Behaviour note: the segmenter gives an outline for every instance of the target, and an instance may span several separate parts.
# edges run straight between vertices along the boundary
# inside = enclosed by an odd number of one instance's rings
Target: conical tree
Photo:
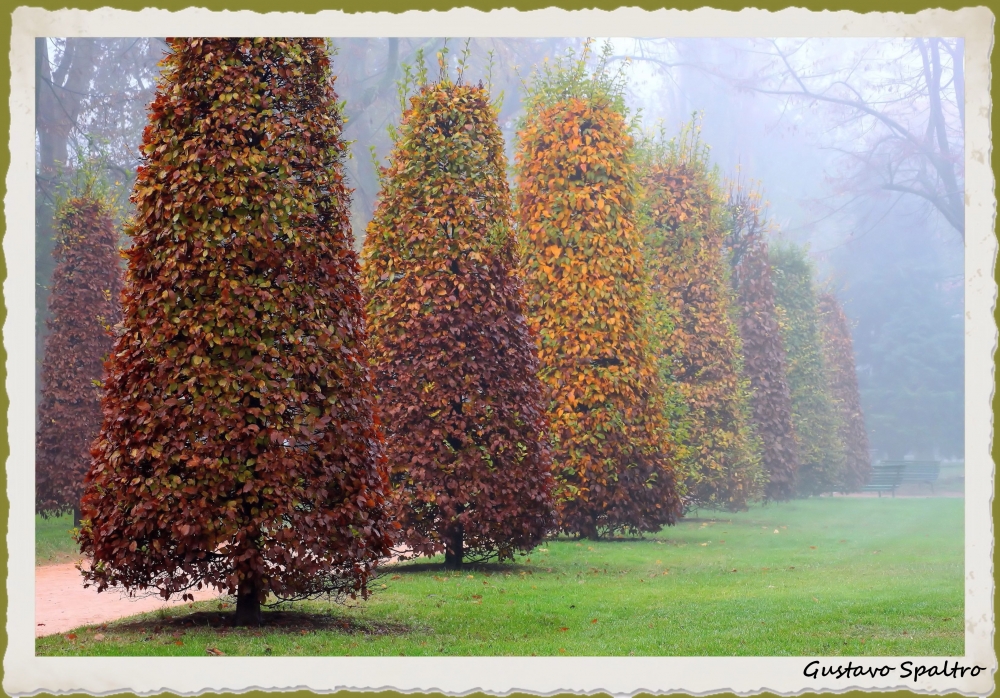
[[[839,415],[830,393],[823,354],[819,315],[811,265],[803,248],[790,244],[770,246],[770,263],[775,290],[775,298],[788,364],[787,375],[792,404],[792,420],[797,440],[800,463],[797,493],[807,495],[833,491],[838,488],[845,460],[840,433]]]
[[[165,597],[207,585],[237,596],[236,622],[259,624],[261,603],[271,594],[283,600],[323,594],[365,595],[372,569],[392,545],[385,501],[388,484],[375,421],[357,266],[348,220],[348,194],[341,176],[345,147],[326,45],[320,39],[172,39],[142,145],[144,157],[133,192],[136,214],[126,231],[132,238],[123,297],[123,328],[107,365],[102,424],[84,497],[80,548],[95,561],[84,577],[99,590],[116,585],[130,592],[157,587]]]
[[[525,101],[525,119],[519,131],[516,167],[518,221],[525,248],[524,263],[530,323],[536,332],[553,438],[557,504],[563,531],[590,537],[617,531],[650,532],[675,521],[681,510],[661,402],[663,397],[649,345],[648,308],[649,288],[637,229],[633,143],[623,99],[621,77],[607,74],[602,65],[590,76],[583,58],[556,61],[534,78]]]
[[[100,393],[95,386],[103,377],[103,363],[111,349],[113,340],[111,329],[121,319],[120,296],[122,285],[118,240],[110,199],[93,171],[80,171],[71,195],[59,204],[55,217],[56,244],[53,254],[56,261],[49,298],[48,336],[42,367],[42,388],[36,439],[36,511],[46,517],[73,510],[75,527],[79,525],[80,503],[90,459],[90,448],[101,424]]]
[[[766,499],[783,500],[793,496],[798,467],[798,451],[792,419],[792,408],[787,376],[787,359],[775,305],[775,291],[768,259],[768,246],[765,236],[767,225],[762,213],[759,193],[736,184],[731,190],[727,206],[729,222],[726,244],[730,254],[732,285],[737,298],[738,326],[743,348],[743,374],[750,382],[753,425],[761,444],[762,464],[767,475]]]
[[[845,459],[840,484],[846,491],[856,491],[868,482],[872,472],[868,436],[860,399],[852,340],[848,320],[835,296],[830,293],[821,293],[818,300],[825,364],[827,368],[830,393],[839,413],[839,436],[844,448]]]
[[[750,425],[749,387],[741,372],[741,343],[733,318],[732,296],[723,249],[725,233],[717,176],[709,167],[707,147],[701,141],[696,120],[684,126],[678,137],[666,143],[663,137],[649,138],[642,144],[641,185],[643,194],[641,223],[646,263],[652,277],[653,317],[657,330],[655,340],[661,378],[674,396],[673,430],[684,464],[689,506],[705,506],[739,510],[761,495],[765,476],[760,463],[759,445]]]
[[[420,555],[445,551],[447,565],[458,568],[465,559],[510,558],[518,551],[529,551],[554,524],[551,495],[550,459],[535,344],[525,319],[501,131],[487,89],[442,77],[438,83],[422,85],[405,110],[388,166],[382,172],[382,191],[365,241],[363,283],[372,338],[374,372],[386,434],[386,445],[405,543]]]

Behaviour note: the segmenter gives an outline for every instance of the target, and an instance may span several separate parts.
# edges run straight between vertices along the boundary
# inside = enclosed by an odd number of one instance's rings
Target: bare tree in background
[[[660,39],[636,40],[629,57],[671,74],[684,69],[714,76],[737,89],[782,99],[782,118],[791,122],[791,129],[808,128],[808,119],[822,117],[822,144],[842,154],[843,170],[833,176],[834,193],[847,207],[863,201],[873,210],[885,211],[903,196],[915,197],[931,205],[964,240],[964,46],[962,40],[932,37],[908,39],[886,38],[858,39],[758,39],[706,40]],[[890,205],[878,205],[893,193],[897,195]]]

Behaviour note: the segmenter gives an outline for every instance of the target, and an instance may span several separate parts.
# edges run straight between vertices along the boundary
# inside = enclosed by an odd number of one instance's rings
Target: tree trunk
[[[235,625],[245,627],[256,627],[262,625],[262,616],[257,579],[244,579],[239,584],[237,594],[237,602],[235,620]]]
[[[450,569],[461,569],[464,552],[463,546],[464,542],[464,534],[462,524],[455,524],[449,531],[446,536],[445,566]]]
[[[73,508],[73,527],[79,530],[81,522],[81,513],[80,504],[76,503]]]

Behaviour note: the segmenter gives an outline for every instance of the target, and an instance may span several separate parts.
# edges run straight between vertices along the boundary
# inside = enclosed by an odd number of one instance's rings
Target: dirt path
[[[133,599],[113,590],[99,593],[92,587],[84,589],[81,576],[74,563],[41,565],[35,568],[35,637],[64,632],[84,625],[104,623],[133,615],[185,604],[179,596],[166,602],[157,594]],[[196,601],[209,600],[220,596],[215,590],[192,590]],[[398,555],[394,554],[382,564],[388,564],[398,561]]]
[[[84,589],[80,573],[73,563],[39,566],[35,568],[35,637],[64,632],[83,625],[96,624],[115,620],[128,616],[184,604],[179,597],[164,602],[160,596],[128,598],[115,591],[96,592],[93,587]],[[196,600],[215,599],[219,594],[213,590],[192,591]]]

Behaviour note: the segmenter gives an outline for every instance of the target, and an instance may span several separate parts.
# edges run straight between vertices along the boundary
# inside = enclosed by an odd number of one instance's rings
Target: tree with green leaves
[[[142,144],[143,162],[131,197],[137,210],[126,232],[132,237],[123,296],[123,322],[109,361],[102,402],[103,419],[82,504],[81,551],[94,559],[84,576],[98,591],[117,586],[131,593],[155,587],[165,597],[206,586],[237,595],[236,623],[260,624],[262,603],[270,597],[293,599],[329,594],[365,597],[376,563],[390,552],[392,528],[386,501],[388,484],[375,417],[356,256],[352,248],[342,164],[346,151],[326,43],[318,39],[172,39]]]
[[[832,491],[841,487],[845,460],[844,449],[840,436],[840,418],[829,387],[827,369],[823,354],[821,327],[816,292],[813,285],[813,268],[802,247],[787,243],[770,246],[770,265],[775,288],[775,301],[788,362],[787,374],[792,404],[792,420],[797,439],[800,464],[797,492],[803,496]]]
[[[459,568],[464,560],[507,559],[531,549],[554,525],[549,447],[536,347],[526,321],[502,137],[487,86],[464,83],[465,53],[454,82],[443,67],[438,82],[427,83],[425,69],[407,73],[401,91],[418,86],[403,115],[388,166],[381,172],[382,188],[364,246],[363,285],[372,340],[374,372],[386,434],[386,448],[403,539],[414,553],[429,555],[444,551],[448,567]]]
[[[818,310],[820,314],[824,359],[827,368],[830,393],[838,412],[839,420],[839,436],[844,448],[844,466],[840,479],[841,486],[848,491],[857,491],[868,482],[872,471],[867,430],[862,410],[849,322],[837,298],[832,293],[826,292],[818,296]]]

